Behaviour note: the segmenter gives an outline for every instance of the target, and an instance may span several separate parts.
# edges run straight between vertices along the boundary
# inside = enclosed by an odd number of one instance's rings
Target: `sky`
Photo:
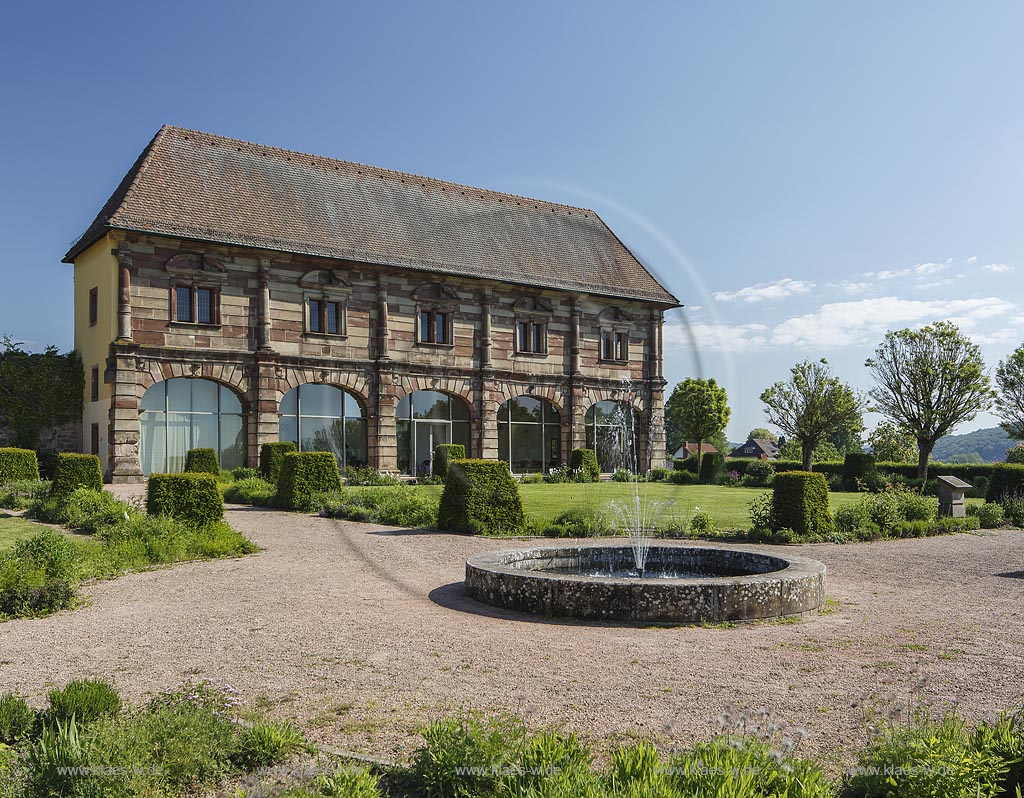
[[[654,2],[375,2],[182,2],[22,3],[7,9],[0,37],[0,84],[4,100],[0,139],[1,331],[33,348],[73,346],[71,269],[59,260],[163,123],[595,209],[686,307],[667,316],[665,370],[670,386],[688,376],[714,377],[727,388],[733,412],[727,434],[735,442],[765,421],[759,395],[801,359],[826,357],[840,377],[861,391],[872,386],[864,361],[888,330],[951,318],[980,344],[990,367],[1024,341],[1024,102],[1023,4],[1008,2]],[[988,413],[957,431],[994,425]]]

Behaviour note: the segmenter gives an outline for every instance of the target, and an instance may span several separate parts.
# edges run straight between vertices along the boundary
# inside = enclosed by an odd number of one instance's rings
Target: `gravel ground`
[[[800,749],[838,764],[843,749],[864,737],[864,700],[873,695],[887,707],[923,699],[941,706],[955,701],[972,718],[1024,704],[1024,533],[1014,530],[865,544],[801,546],[798,552],[827,563],[831,613],[796,623],[714,628],[629,628],[549,622],[480,606],[462,594],[463,561],[473,553],[516,545],[507,541],[402,530],[238,507],[228,509],[228,520],[266,549],[243,559],[184,564],[84,586],[89,606],[43,619],[0,624],[0,693],[18,689],[41,704],[48,688],[87,674],[111,679],[132,701],[198,677],[225,681],[278,715],[294,717],[318,740],[387,758],[410,748],[417,725],[460,707],[524,712],[533,724],[563,724],[592,739],[619,740],[638,733],[681,744],[713,734],[726,707],[769,710],[788,733],[810,732]]]

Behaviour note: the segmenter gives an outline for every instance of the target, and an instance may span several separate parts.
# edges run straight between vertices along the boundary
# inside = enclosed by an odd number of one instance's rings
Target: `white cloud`
[[[847,295],[854,295],[861,294],[867,291],[872,287],[872,283],[866,282],[844,281],[837,286]]]
[[[762,324],[694,323],[687,325],[685,321],[673,321],[666,323],[664,330],[664,345],[667,350],[677,347],[691,348],[695,346],[698,351],[715,350],[729,352],[742,352],[762,348],[768,341],[769,328]]]
[[[978,259],[977,256],[971,256],[965,261],[969,264],[973,264],[976,263]]]
[[[994,263],[983,266],[983,268],[987,271],[995,273],[1004,273],[1012,271],[1014,267],[1001,263]]]
[[[796,280],[786,277],[771,283],[761,283],[743,288],[734,292],[721,291],[714,294],[716,300],[722,302],[741,301],[751,303],[785,298],[797,294],[804,294],[810,292],[814,287],[814,282]]]
[[[889,270],[871,271],[863,273],[864,277],[880,280],[890,280],[907,277],[915,277],[919,279],[923,279],[948,269],[953,264],[953,259],[951,258],[943,262],[930,262],[920,263],[908,268]]]

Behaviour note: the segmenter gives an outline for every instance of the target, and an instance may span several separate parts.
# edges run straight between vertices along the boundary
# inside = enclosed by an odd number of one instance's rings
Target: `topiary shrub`
[[[216,479],[212,474],[183,473],[181,474],[152,474],[148,480],[147,491],[147,512],[151,515],[165,515],[201,526],[213,523],[223,518],[223,504]]]
[[[447,478],[449,462],[458,459],[466,459],[466,454],[464,445],[460,444],[441,444],[435,447],[433,454],[432,475],[443,479]]]
[[[791,471],[776,474],[773,483],[773,495],[772,500],[774,529],[792,529],[798,537],[813,537],[831,533],[834,529],[834,524],[829,508],[829,495],[828,484],[824,475],[817,472]]]
[[[99,679],[80,679],[69,683],[62,689],[49,692],[49,704],[48,719],[52,721],[66,721],[73,717],[79,723],[88,723],[103,717],[115,715],[121,710],[121,700],[114,687],[107,682]]]
[[[99,456],[88,454],[63,453],[58,454],[53,481],[51,487],[50,498],[60,502],[65,501],[76,489],[85,488],[98,491],[103,489],[103,479]]]
[[[704,483],[712,483],[717,481],[721,477],[724,472],[725,458],[721,453],[715,452],[704,453],[701,459],[699,474],[700,481]]]
[[[696,458],[695,456],[689,456],[685,458],[675,458],[673,461],[673,469],[677,471],[687,471],[696,475],[698,470]]]
[[[318,495],[341,491],[341,480],[334,455],[329,452],[289,452],[284,455],[279,481],[276,503],[288,509],[301,510],[320,509],[314,506]]]
[[[844,486],[851,491],[856,489],[858,481],[866,483],[876,477],[875,457],[871,454],[858,452],[848,452],[845,456],[842,475]]]
[[[663,482],[667,480],[670,474],[669,470],[665,468],[656,467],[649,470],[647,477],[648,481],[653,482]]]
[[[988,529],[999,527],[1004,521],[1004,510],[1002,504],[992,503],[987,503],[980,506],[972,506],[967,509],[972,510],[976,509],[976,513],[981,528]]]
[[[504,534],[521,534],[525,526],[525,518],[517,484],[511,475],[508,463],[501,461],[467,459],[451,461],[438,515],[438,529],[463,533]]]
[[[1018,464],[1001,464],[997,463],[992,466],[986,500],[990,502],[998,502],[1017,497],[1024,493],[1024,465]]]
[[[211,448],[198,448],[187,451],[184,471],[188,473],[207,473],[219,478],[220,476],[220,468],[217,455],[215,450]]]
[[[586,481],[595,482],[599,481],[600,475],[600,467],[594,450],[585,448],[578,448],[571,451],[568,463],[568,468],[572,471],[579,471],[585,476]]]
[[[40,477],[38,459],[36,453],[30,449],[10,448],[0,448],[0,485],[16,481],[25,480],[38,481]]]
[[[288,440],[276,442],[264,443],[261,447],[259,468],[263,478],[274,485],[278,483],[283,462],[284,455],[297,450],[296,445]]]

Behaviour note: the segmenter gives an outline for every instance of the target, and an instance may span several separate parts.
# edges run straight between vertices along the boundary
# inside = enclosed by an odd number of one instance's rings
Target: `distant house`
[[[677,449],[673,456],[675,459],[684,459],[688,457],[697,455],[698,445],[694,442],[687,442]],[[717,453],[718,451],[715,447],[708,443],[704,443],[701,448],[702,454]]]
[[[778,445],[768,439],[750,439],[744,444],[736,448],[730,453],[729,457],[742,458],[771,459],[777,457],[779,450]]]

